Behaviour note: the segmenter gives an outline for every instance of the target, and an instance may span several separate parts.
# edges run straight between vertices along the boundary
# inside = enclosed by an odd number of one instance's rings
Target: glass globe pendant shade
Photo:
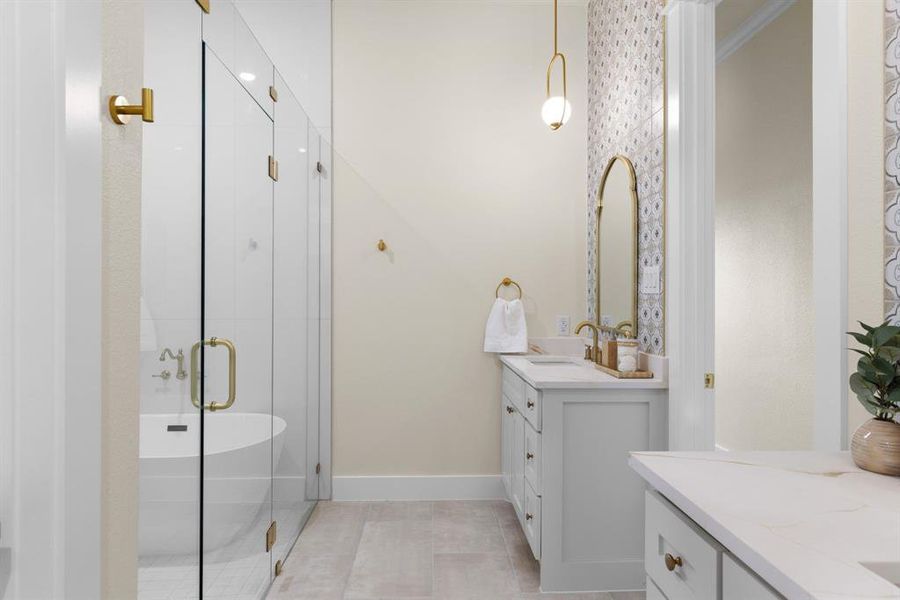
[[[553,96],[548,98],[544,103],[541,110],[541,115],[544,122],[553,129],[559,129],[563,124],[567,123],[571,115],[571,104],[568,100],[561,96]]]

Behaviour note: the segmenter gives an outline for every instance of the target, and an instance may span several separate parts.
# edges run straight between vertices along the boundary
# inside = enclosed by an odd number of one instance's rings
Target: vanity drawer
[[[728,600],[784,600],[784,598],[765,583],[755,574],[727,552],[722,555],[722,577],[723,599]]]
[[[541,432],[541,393],[527,384],[525,384],[524,391],[525,402],[522,411],[529,423],[531,423],[535,430]]]
[[[525,415],[525,393],[526,383],[510,369],[504,366],[502,373],[502,394],[521,412]]]
[[[721,572],[720,567],[723,548],[711,537],[658,493],[648,491],[645,495],[645,567],[647,575],[653,580],[664,595],[671,600],[693,599],[700,600],[718,600],[719,596]]]
[[[541,556],[541,498],[535,493],[530,484],[526,480],[525,485],[524,514],[522,524],[526,538],[532,550],[535,559],[540,560]]]
[[[530,424],[525,424],[524,454],[521,460],[524,460],[524,472],[525,478],[539,497],[541,494],[541,434],[535,431]]]

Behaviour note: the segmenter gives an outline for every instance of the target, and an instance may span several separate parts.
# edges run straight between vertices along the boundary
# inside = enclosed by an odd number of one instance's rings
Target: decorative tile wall
[[[896,323],[900,321],[900,0],[885,0],[885,112],[884,150],[885,156],[884,201],[884,221],[885,225],[884,250],[885,264],[884,309],[886,318]]]
[[[593,319],[595,302],[596,196],[603,170],[610,158],[617,154],[625,155],[633,162],[638,180],[639,214],[639,282],[643,280],[647,266],[659,265],[663,274],[659,294],[639,294],[638,315],[638,336],[642,350],[657,354],[664,354],[664,222],[664,133],[663,90],[664,30],[661,0],[590,0],[588,7],[588,176],[587,202],[588,218],[587,302],[589,318]]]

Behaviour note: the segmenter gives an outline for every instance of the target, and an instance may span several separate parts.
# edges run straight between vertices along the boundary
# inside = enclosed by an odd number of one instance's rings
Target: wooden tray
[[[648,371],[622,372],[599,364],[595,364],[596,368],[608,374],[620,379],[648,379],[653,378],[653,372]]]

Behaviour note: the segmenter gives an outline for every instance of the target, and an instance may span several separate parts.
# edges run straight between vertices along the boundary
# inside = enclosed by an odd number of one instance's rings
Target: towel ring
[[[508,277],[505,277],[497,287],[495,293],[495,297],[499,298],[499,294],[501,286],[505,286],[507,287],[511,285],[515,286],[517,288],[519,296],[518,299],[521,299],[523,294],[521,286],[516,282]]]

